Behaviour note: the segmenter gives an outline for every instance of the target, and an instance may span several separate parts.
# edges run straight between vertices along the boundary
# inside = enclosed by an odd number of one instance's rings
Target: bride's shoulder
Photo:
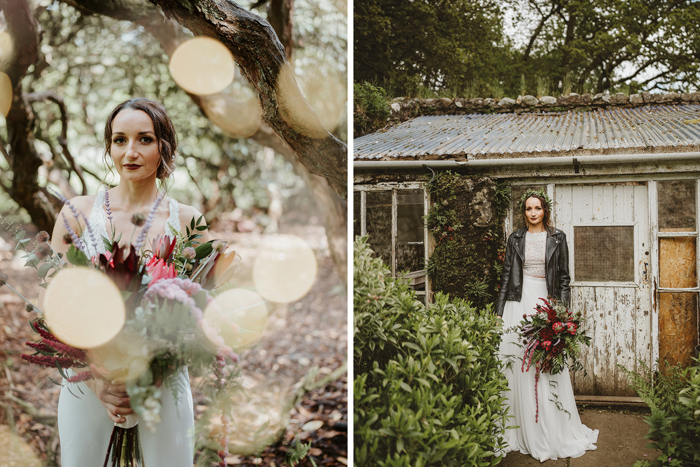
[[[179,218],[181,226],[189,225],[194,216],[196,222],[202,214],[194,207],[186,204],[178,203],[179,213]]]
[[[82,212],[85,216],[89,216],[95,201],[97,195],[79,195],[69,199],[70,204],[79,212]],[[63,206],[63,210],[69,209],[71,208],[67,204]]]

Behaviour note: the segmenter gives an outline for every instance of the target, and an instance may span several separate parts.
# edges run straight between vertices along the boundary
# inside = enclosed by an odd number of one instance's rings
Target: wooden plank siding
[[[634,396],[624,372],[617,368],[618,364],[637,371],[637,359],[651,364],[651,305],[649,284],[643,276],[645,265],[649,260],[650,236],[647,185],[641,181],[628,183],[580,184],[557,184],[555,188],[554,205],[556,226],[565,232],[569,243],[572,284],[572,309],[583,313],[587,320],[587,332],[592,338],[591,347],[585,350],[582,359],[585,371],[573,375],[575,393],[583,395],[618,396]],[[633,225],[635,230],[635,281],[623,283],[585,283],[575,281],[574,246],[574,228],[578,225]]]

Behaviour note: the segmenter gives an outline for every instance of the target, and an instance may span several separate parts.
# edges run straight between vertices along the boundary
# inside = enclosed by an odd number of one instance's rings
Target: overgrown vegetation
[[[398,466],[486,466],[499,464],[501,458],[494,456],[495,445],[502,441],[502,428],[506,423],[503,393],[507,386],[497,355],[501,329],[494,314],[487,310],[477,309],[461,299],[451,299],[440,293],[435,295],[433,304],[426,306],[417,300],[413,291],[401,278],[392,278],[390,272],[368,247],[365,237],[358,237],[354,245],[354,393],[355,461],[357,465]]]
[[[369,83],[365,82],[354,85],[353,101],[354,105],[354,136],[356,137],[371,133],[386,125],[387,120],[390,115],[390,108],[387,102],[388,97],[385,90],[380,87],[376,87]]]
[[[440,291],[454,297],[466,299],[479,309],[495,301],[500,286],[502,265],[504,252],[503,231],[504,220],[510,201],[510,193],[506,186],[488,179],[456,174],[446,171],[438,174],[428,185],[432,204],[426,220],[428,228],[435,238],[436,246],[427,264],[427,271],[432,283],[433,290]]]
[[[651,427],[646,437],[652,440],[648,447],[661,450],[662,454],[654,461],[638,461],[634,467],[675,467],[700,465],[700,361],[696,359],[695,365],[684,369],[679,365],[666,367],[659,371],[653,371],[641,362],[642,370],[641,374],[626,369],[619,365],[630,377],[634,388],[640,397],[651,408],[651,415],[645,419]]]

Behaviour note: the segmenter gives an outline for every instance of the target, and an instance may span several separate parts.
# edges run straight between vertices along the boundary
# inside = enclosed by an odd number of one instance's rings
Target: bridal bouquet
[[[105,465],[143,465],[138,433],[138,414],[148,429],[153,430],[160,419],[160,398],[163,387],[170,389],[177,401],[180,390],[177,375],[185,366],[195,373],[209,372],[214,374],[214,390],[221,390],[229,380],[226,376],[226,360],[236,362],[238,358],[231,347],[227,346],[216,328],[203,319],[203,311],[212,299],[209,290],[228,281],[232,276],[235,252],[226,252],[226,244],[219,239],[199,244],[202,217],[192,220],[184,235],[178,232],[156,237],[149,250],[144,247],[147,234],[162,197],[161,193],[147,217],[137,213],[132,219],[134,230],[141,228],[134,244],[120,245],[113,226],[111,238],[96,238],[83,214],[78,212],[68,200],[58,195],[71,209],[75,217],[85,221],[87,232],[81,236],[65,222],[68,233],[63,240],[71,246],[64,257],[51,249],[47,232],[38,233],[32,252],[26,249],[32,239],[25,239],[23,230],[14,233],[19,246],[27,251],[25,266],[35,267],[46,291],[46,311],[49,312],[51,285],[60,282],[60,275],[78,271],[86,277],[105,275],[115,286],[123,302],[124,316],[123,325],[108,342],[89,348],[77,348],[62,340],[62,326],[53,324],[48,316],[27,300],[27,310],[43,314],[30,324],[41,340],[27,344],[36,352],[32,355],[22,355],[24,359],[35,364],[57,368],[66,381],[75,383],[98,377],[126,383],[133,415],[125,416],[126,422],[115,426],[106,454]],[[219,455],[221,466],[227,454],[227,426],[224,427]],[[89,252],[102,251],[96,247],[98,241],[103,243],[105,252],[91,256]],[[0,286],[8,285],[6,275],[0,275]],[[55,276],[48,286],[44,279]],[[106,200],[108,219],[112,217]]]
[[[521,371],[527,372],[534,363],[536,373],[535,386],[535,394],[537,407],[536,416],[538,422],[538,409],[537,386],[540,373],[559,374],[566,366],[573,370],[582,369],[582,364],[576,359],[580,356],[583,345],[590,346],[591,339],[583,328],[584,320],[580,312],[572,313],[563,303],[553,299],[547,299],[541,298],[544,304],[535,306],[536,313],[529,315],[524,315],[516,330],[524,347],[524,353],[522,358]]]

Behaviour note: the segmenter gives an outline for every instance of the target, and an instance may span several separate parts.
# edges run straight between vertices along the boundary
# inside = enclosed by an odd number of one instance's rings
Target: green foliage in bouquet
[[[618,365],[619,368],[627,373],[631,380],[631,385],[637,392],[639,396],[651,409],[651,415],[645,418],[650,427],[647,438],[653,441],[647,447],[660,450],[662,454],[654,461],[639,461],[633,465],[637,467],[667,467],[700,465],[700,360],[695,359],[695,365],[684,369],[680,365],[668,366],[662,371],[651,371],[642,360],[638,362],[642,369],[641,374]]]
[[[445,171],[437,174],[428,184],[432,204],[426,218],[427,227],[432,234],[436,245],[427,264],[427,272],[432,281],[434,290],[468,300],[479,309],[496,300],[500,285],[505,248],[503,227],[505,215],[510,204],[510,194],[508,188],[483,177],[473,177]]]
[[[495,454],[497,443],[501,443],[507,415],[502,394],[508,387],[497,354],[500,338],[500,325],[490,309],[477,310],[461,299],[450,300],[446,295],[436,294],[434,304],[426,306],[417,300],[413,291],[400,278],[395,280],[380,259],[374,257],[363,236],[354,243],[354,394],[355,460],[357,465],[400,466],[486,466],[499,464],[500,460]]]

